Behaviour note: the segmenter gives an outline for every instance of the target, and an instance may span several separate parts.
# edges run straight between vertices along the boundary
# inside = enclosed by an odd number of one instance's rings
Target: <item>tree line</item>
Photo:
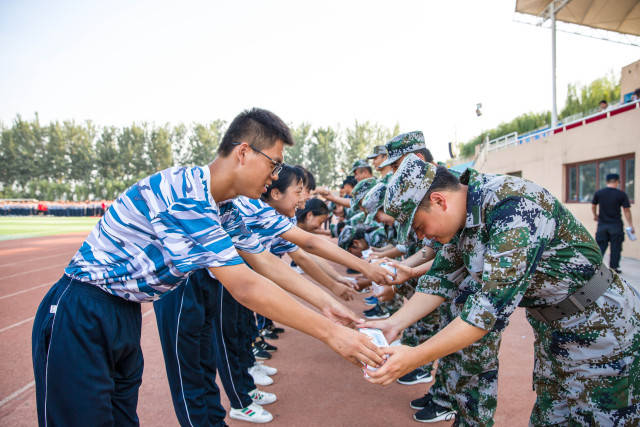
[[[32,198],[42,200],[112,200],[138,180],[155,172],[176,165],[206,165],[212,161],[227,125],[222,119],[205,123],[156,125],[148,123],[133,123],[129,127],[99,126],[89,121],[82,123],[71,121],[41,123],[37,115],[29,121],[18,115],[10,125],[0,124],[0,198]],[[370,154],[373,146],[383,144],[400,131],[397,125],[393,130],[374,123],[356,121],[352,126],[345,129],[326,127],[315,128],[307,122],[291,127],[296,145],[285,150],[285,162],[303,165],[313,173],[320,185],[337,186],[347,174],[354,160]]]
[[[564,108],[558,114],[559,121],[579,113],[588,113],[596,111],[601,100],[605,100],[610,104],[617,102],[620,98],[620,85],[617,79],[612,74],[595,80],[588,85],[569,84]],[[483,132],[465,143],[460,144],[460,157],[471,157],[474,153],[475,147],[487,138],[491,140],[510,133],[515,132],[522,134],[551,125],[551,111],[544,111],[536,113],[526,113],[518,116],[508,122],[504,122],[492,129]]]

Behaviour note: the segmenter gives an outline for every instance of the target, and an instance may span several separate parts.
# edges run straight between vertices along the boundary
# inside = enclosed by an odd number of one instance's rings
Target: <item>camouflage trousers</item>
[[[401,344],[413,347],[418,346],[437,333],[440,328],[440,319],[439,312],[436,310],[408,327],[404,330],[401,339]],[[407,282],[397,286],[397,290],[396,295],[401,295],[405,298],[409,299],[415,292],[415,288],[417,284],[417,279],[412,279]],[[433,368],[433,362],[422,366],[423,370],[431,372]]]
[[[534,349],[535,359],[533,382],[537,397],[530,419],[530,424],[536,426],[560,425],[565,426],[640,426],[640,295],[614,272],[614,279],[608,290],[585,310],[549,323],[540,322],[528,315],[536,336]]]
[[[498,376],[498,353],[502,335],[496,330],[485,335],[482,339],[459,351],[440,359],[435,382],[429,392],[434,402],[441,406],[457,411],[456,420],[456,425],[465,426],[492,426],[497,404]],[[445,301],[440,307],[440,321],[442,329],[458,316],[464,304],[450,301]]]

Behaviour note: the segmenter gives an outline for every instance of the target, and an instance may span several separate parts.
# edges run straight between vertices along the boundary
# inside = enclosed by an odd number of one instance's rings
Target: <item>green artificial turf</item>
[[[30,237],[54,235],[81,232],[89,232],[100,218],[96,217],[59,217],[37,216],[8,216],[4,217],[0,217],[0,240],[16,239]]]

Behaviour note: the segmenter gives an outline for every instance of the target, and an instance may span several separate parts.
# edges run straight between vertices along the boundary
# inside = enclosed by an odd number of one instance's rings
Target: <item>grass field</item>
[[[0,240],[16,239],[30,237],[53,235],[80,232],[89,232],[98,221],[98,217],[58,217],[26,216],[22,217],[16,216],[11,216],[7,217],[0,217]]]

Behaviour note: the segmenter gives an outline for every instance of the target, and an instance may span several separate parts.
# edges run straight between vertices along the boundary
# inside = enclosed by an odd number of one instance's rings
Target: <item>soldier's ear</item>
[[[430,194],[430,200],[432,205],[436,205],[440,207],[443,211],[447,211],[447,200],[444,194],[440,192],[434,192]]]

